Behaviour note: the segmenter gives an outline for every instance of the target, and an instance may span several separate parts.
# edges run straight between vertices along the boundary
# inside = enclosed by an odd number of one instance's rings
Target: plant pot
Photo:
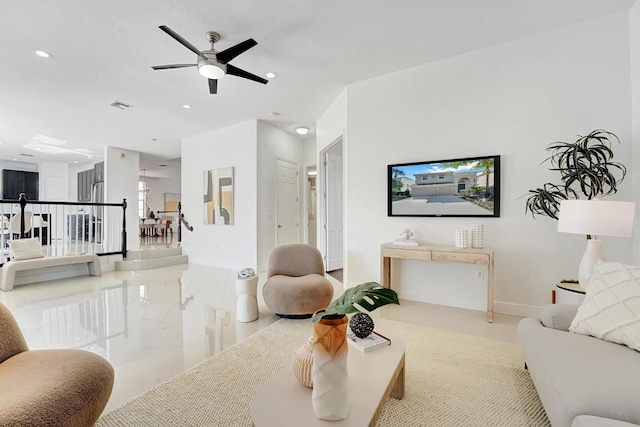
[[[348,410],[347,382],[348,378],[347,367],[348,345],[346,339],[346,330],[348,322],[346,315],[330,315],[323,317],[319,322],[314,323],[312,379],[313,383],[312,404],[316,418],[324,420],[341,420],[347,417]]]

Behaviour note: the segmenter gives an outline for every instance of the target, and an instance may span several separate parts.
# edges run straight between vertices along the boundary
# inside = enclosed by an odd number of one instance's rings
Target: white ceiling
[[[311,126],[346,85],[374,77],[628,9],[634,0],[243,0],[102,0],[0,0],[0,159],[27,161],[94,162],[101,159],[104,146],[122,147],[143,152],[147,170],[180,156],[180,138],[254,119],[265,120],[290,133],[297,124]],[[233,65],[262,76],[268,71],[276,71],[280,76],[264,85],[228,75],[218,83],[218,95],[209,95],[207,81],[193,68],[153,71],[151,65],[194,63],[196,55],[161,31],[157,26],[165,24],[201,50],[209,48],[204,32],[212,30],[223,35],[216,47],[219,51],[251,37],[259,44],[231,61]],[[46,60],[33,55],[36,48],[50,51],[55,57]],[[133,106],[123,111],[110,106],[116,100]],[[194,105],[190,110],[182,109],[183,104]],[[20,153],[34,154],[29,159]]]

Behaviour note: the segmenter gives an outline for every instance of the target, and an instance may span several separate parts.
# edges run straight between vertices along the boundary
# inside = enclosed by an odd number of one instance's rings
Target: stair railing
[[[180,244],[181,240],[182,233],[181,231],[183,223],[187,230],[191,231],[192,232],[193,231],[193,227],[189,225],[189,224],[184,217],[184,214],[182,213],[181,202],[178,202],[178,241]]]
[[[47,248],[47,256],[79,252],[90,252],[100,256],[120,254],[126,259],[127,252],[126,210],[127,206],[126,198],[122,203],[98,203],[27,200],[25,193],[20,193],[18,200],[0,199],[0,265],[2,264],[7,247],[6,242],[15,238],[38,237]],[[122,222],[122,230],[118,230],[119,212],[110,209],[121,208]],[[15,231],[9,227],[14,216],[18,226]],[[106,222],[110,222],[111,226],[105,228]]]

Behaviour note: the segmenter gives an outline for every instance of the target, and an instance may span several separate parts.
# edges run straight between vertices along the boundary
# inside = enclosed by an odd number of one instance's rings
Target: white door
[[[276,244],[277,246],[285,244],[298,243],[298,213],[297,180],[298,173],[297,170],[297,164],[281,159],[277,159],[277,172],[278,176],[277,187],[277,217]]]
[[[327,222],[326,226],[327,232],[327,255],[326,270],[330,271],[343,268],[344,261],[343,258],[343,167],[342,156],[329,151],[326,153],[325,164],[326,189],[327,191],[326,204],[327,212],[326,216]]]

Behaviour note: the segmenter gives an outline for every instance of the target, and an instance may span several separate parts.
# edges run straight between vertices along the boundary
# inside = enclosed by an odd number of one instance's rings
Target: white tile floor
[[[80,277],[19,286],[11,292],[0,292],[0,300],[10,308],[20,325],[31,349],[56,348],[81,348],[97,353],[108,359],[115,368],[116,376],[113,393],[105,411],[113,409],[169,378],[176,375],[277,320],[276,316],[265,306],[261,297],[262,275],[259,284],[259,299],[260,317],[256,322],[242,323],[235,321],[235,271],[191,264],[135,272],[108,272],[99,277]],[[487,323],[485,312],[475,311],[402,300],[400,306],[386,306],[374,312],[374,316],[515,342],[518,317],[497,315],[493,324]],[[336,296],[342,294],[342,285],[330,277],[336,289]]]

